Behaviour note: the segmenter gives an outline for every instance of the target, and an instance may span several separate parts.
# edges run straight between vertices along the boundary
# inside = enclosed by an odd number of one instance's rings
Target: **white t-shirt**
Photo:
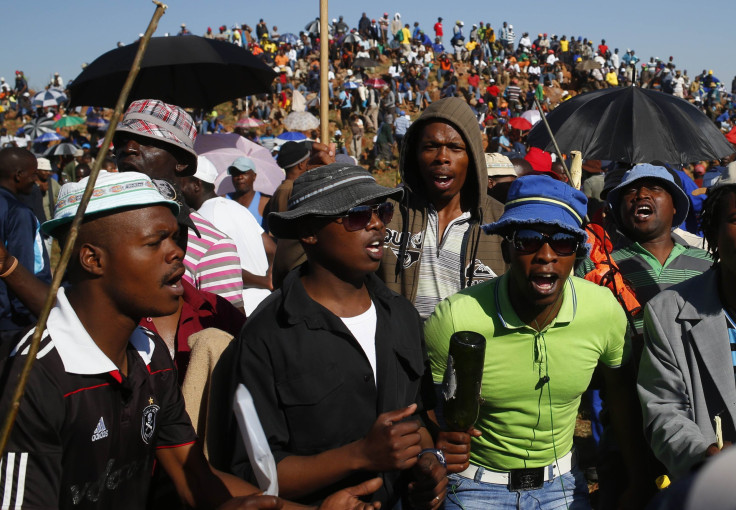
[[[377,324],[377,317],[375,305],[371,302],[370,308],[365,312],[359,315],[352,317],[340,317],[340,318],[356,339],[362,348],[370,363],[374,376],[374,384],[376,377],[376,356],[375,339]]]
[[[249,211],[237,202],[221,197],[217,197],[208,200],[203,203],[198,212],[217,228],[233,240],[237,249],[242,268],[255,275],[264,276],[268,269],[268,262],[261,235],[265,232]],[[256,308],[258,304],[270,294],[270,290],[257,288],[245,288],[243,292],[244,309],[248,315]]]

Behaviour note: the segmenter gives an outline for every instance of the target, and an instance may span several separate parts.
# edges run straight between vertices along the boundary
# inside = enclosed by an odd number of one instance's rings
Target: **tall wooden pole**
[[[324,144],[329,144],[329,123],[328,119],[329,111],[329,99],[328,80],[329,66],[328,55],[329,49],[328,40],[329,36],[328,27],[328,0],[319,0],[320,4],[320,141]]]

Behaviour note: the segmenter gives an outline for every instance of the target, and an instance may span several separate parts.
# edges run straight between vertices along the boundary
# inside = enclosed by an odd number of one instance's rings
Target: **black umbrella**
[[[372,59],[364,57],[359,57],[354,60],[353,64],[353,68],[357,68],[361,67],[366,68],[379,67],[380,63]]]
[[[667,163],[682,164],[724,157],[735,152],[722,133],[708,117],[688,102],[669,94],[637,87],[615,87],[591,92],[577,96],[561,104],[547,115],[546,119],[562,152],[581,150],[583,159],[599,159],[635,163],[651,162],[657,160]],[[554,145],[544,124],[540,122],[528,134],[528,144],[552,152]]]
[[[180,37],[155,37],[151,39],[141,64],[141,68],[127,101],[149,98],[157,99],[183,107],[209,108],[228,100],[244,96],[268,91],[273,80],[277,75],[271,68],[243,48],[227,42],[195,36]],[[139,42],[107,52],[88,65],[70,86],[71,104],[76,105],[114,107],[137,51]]]

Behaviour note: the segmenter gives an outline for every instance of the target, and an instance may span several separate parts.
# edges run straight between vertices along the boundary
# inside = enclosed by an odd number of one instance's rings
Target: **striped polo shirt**
[[[428,209],[428,220],[423,242],[421,258],[422,262],[419,269],[417,292],[414,304],[422,319],[426,319],[433,311],[438,302],[462,289],[463,285],[461,276],[463,259],[462,254],[463,240],[470,226],[470,212],[465,212],[448,224],[439,242],[439,223],[437,211],[430,205]]]
[[[190,217],[202,237],[199,237],[192,229],[188,229],[188,237],[186,254],[183,262],[186,270],[183,278],[198,289],[219,295],[226,299],[237,308],[243,308],[243,282],[239,256],[234,242],[198,213],[192,210]]]
[[[632,286],[640,303],[644,307],[648,301],[660,292],[676,284],[703,273],[712,266],[713,261],[709,253],[702,249],[690,246],[676,234],[672,234],[672,238],[675,244],[667,260],[662,264],[648,251],[637,242],[631,242],[620,247],[612,252],[611,256],[618,266],[623,276]],[[575,272],[576,276],[583,276],[594,268],[593,264],[588,258]],[[634,319],[634,323],[637,333],[643,332],[643,313],[639,313]]]

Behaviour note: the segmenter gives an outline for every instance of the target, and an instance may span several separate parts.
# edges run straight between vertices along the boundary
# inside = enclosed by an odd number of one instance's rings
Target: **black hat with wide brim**
[[[284,212],[271,212],[268,217],[269,230],[278,238],[296,239],[299,235],[299,226],[306,216],[338,216],[357,206],[370,201],[382,198],[393,198],[399,200],[404,191],[399,188],[389,188],[379,185],[371,174],[360,166],[333,163],[309,171],[303,174],[294,181],[293,191],[288,204],[288,210]]]

